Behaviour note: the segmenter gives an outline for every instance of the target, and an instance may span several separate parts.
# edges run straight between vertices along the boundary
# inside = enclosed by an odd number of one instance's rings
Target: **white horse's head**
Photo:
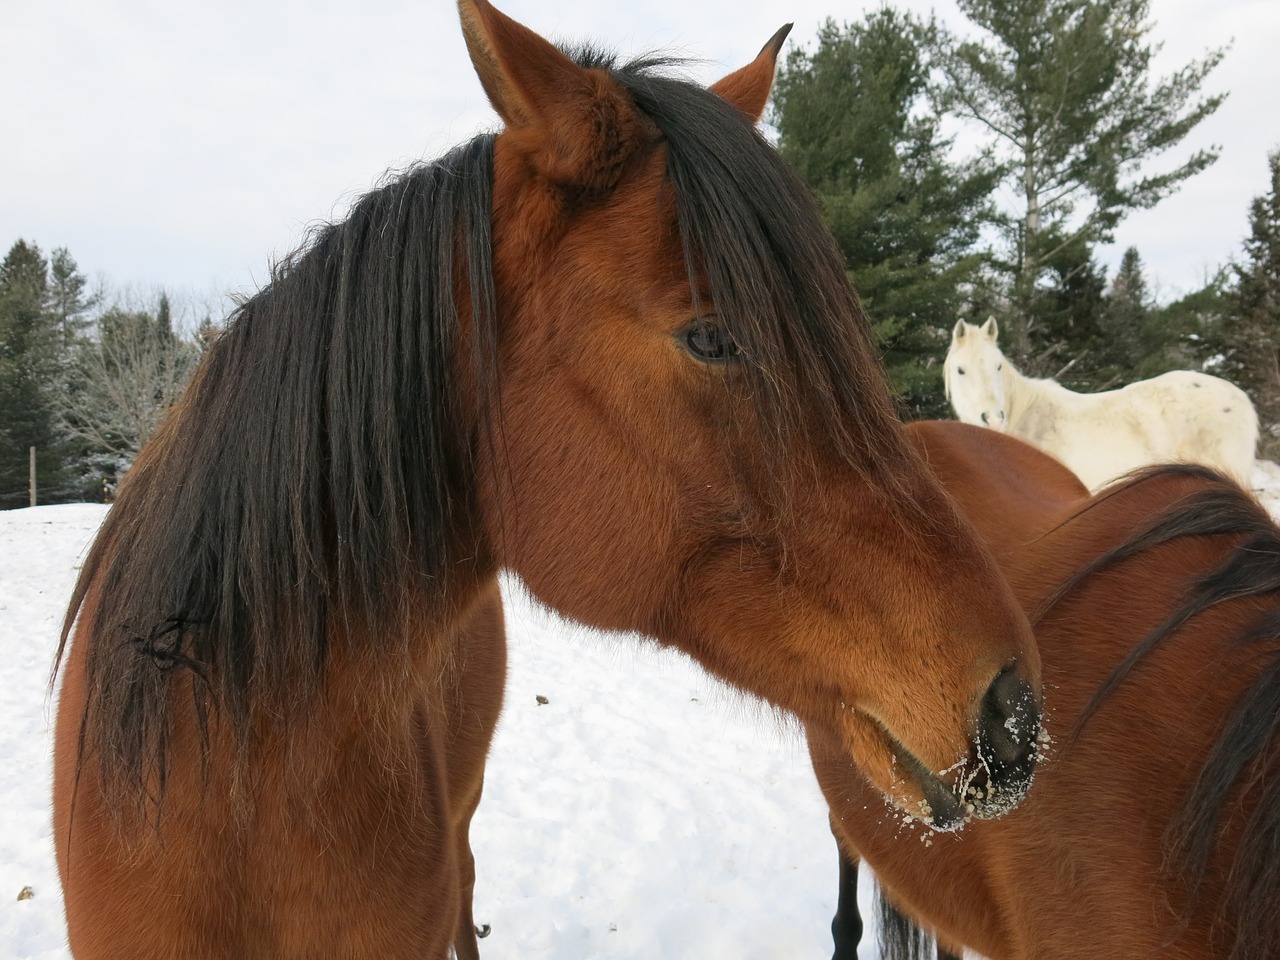
[[[1001,431],[1006,430],[1007,418],[1005,383],[1002,371],[1006,361],[997,344],[998,326],[993,317],[980,327],[959,320],[953,329],[951,344],[944,366],[946,395],[960,421]]]

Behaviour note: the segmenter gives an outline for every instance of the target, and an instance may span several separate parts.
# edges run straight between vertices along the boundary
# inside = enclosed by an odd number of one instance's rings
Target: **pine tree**
[[[1228,313],[1223,325],[1224,357],[1223,371],[1252,396],[1259,415],[1262,455],[1268,458],[1280,458],[1280,149],[1268,156],[1270,180],[1269,192],[1252,200],[1249,213],[1250,234],[1244,242],[1244,260],[1233,265],[1234,287],[1227,295]]]
[[[1159,306],[1149,288],[1138,251],[1131,247],[1126,250],[1108,296],[1099,352],[1110,384],[1124,384],[1153,377],[1177,369],[1200,369],[1211,359],[1206,347],[1222,316],[1220,282],[1210,277],[1204,287],[1165,306]]]
[[[1111,385],[1123,384],[1135,379],[1144,360],[1153,349],[1149,326],[1153,305],[1139,252],[1132,246],[1125,250],[1119,267],[1108,292],[1104,316],[1104,328],[1097,339],[1100,361],[1097,365],[1106,375]]]
[[[1078,390],[1095,390],[1108,378],[1098,376],[1096,350],[1102,333],[1106,299],[1106,270],[1096,260],[1087,244],[1078,239],[1073,243],[1062,247],[1046,264],[1040,295],[1034,303],[1035,323],[1044,335],[1039,341],[1041,349],[1030,366],[1051,376],[1070,388]],[[992,311],[997,316],[1009,316],[1007,301],[1003,310]]]
[[[942,33],[936,49],[947,80],[939,99],[945,108],[978,124],[1007,168],[1007,183],[1021,199],[1004,224],[1011,306],[1008,351],[1021,362],[1045,346],[1035,304],[1043,296],[1045,274],[1063,250],[1082,242],[1088,247],[1110,240],[1116,226],[1129,211],[1153,206],[1216,159],[1217,149],[1200,150],[1164,173],[1142,173],[1145,162],[1172,148],[1222,103],[1223,95],[1199,98],[1200,87],[1225,53],[1217,49],[1168,76],[1152,81],[1150,63],[1159,46],[1150,44],[1149,0],[958,0],[963,13],[984,33],[981,39],[962,41]]]
[[[1137,371],[1137,378],[1147,378],[1172,369],[1194,369],[1234,379],[1228,368],[1223,337],[1230,305],[1230,279],[1227,269],[1220,268],[1197,289],[1166,305],[1158,306],[1152,311],[1148,324],[1158,345],[1158,352],[1146,358]]]
[[[997,173],[982,159],[962,165],[948,160],[951,143],[939,133],[939,120],[925,109],[929,66],[923,53],[932,26],[885,7],[849,25],[823,24],[815,50],[795,49],[789,55],[776,82],[773,118],[780,134],[779,151],[815,191],[843,253],[847,269],[883,344],[891,382],[913,415],[946,415],[939,361],[961,304],[963,287],[976,281],[982,259],[974,252]]]
[[[88,314],[100,302],[100,294],[88,292],[88,279],[81,273],[75,260],[66,248],[55,248],[51,255],[49,268],[48,307],[59,336],[61,349],[69,353],[76,342],[84,335],[91,322]]]
[[[38,488],[57,488],[61,482],[61,460],[51,453],[56,441],[54,416],[51,404],[57,368],[56,341],[47,320],[48,264],[38,246],[20,239],[11,247],[0,266],[0,508],[22,507],[29,503],[29,448],[37,448]]]

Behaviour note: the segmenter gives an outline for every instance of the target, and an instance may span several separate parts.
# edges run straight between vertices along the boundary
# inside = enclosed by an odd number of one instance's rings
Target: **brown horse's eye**
[[[737,344],[724,332],[714,320],[702,319],[687,326],[679,334],[680,340],[687,351],[695,358],[705,363],[714,364],[728,363],[737,360],[741,354]]]

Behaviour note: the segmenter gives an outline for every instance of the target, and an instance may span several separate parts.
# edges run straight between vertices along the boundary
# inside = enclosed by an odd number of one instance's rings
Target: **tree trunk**
[[[1025,200],[1019,270],[1014,282],[1011,342],[1008,348],[1021,366],[1025,365],[1031,354],[1030,331],[1038,265],[1035,249],[1041,226],[1041,209],[1034,147],[1028,138],[1023,150],[1023,183]]]

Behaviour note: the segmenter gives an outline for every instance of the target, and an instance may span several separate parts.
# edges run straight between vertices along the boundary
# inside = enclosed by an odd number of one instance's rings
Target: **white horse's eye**
[[[962,368],[957,368],[957,372],[960,376],[965,374],[965,370]]]
[[[997,364],[996,370],[999,371],[1002,369],[1002,364]]]

